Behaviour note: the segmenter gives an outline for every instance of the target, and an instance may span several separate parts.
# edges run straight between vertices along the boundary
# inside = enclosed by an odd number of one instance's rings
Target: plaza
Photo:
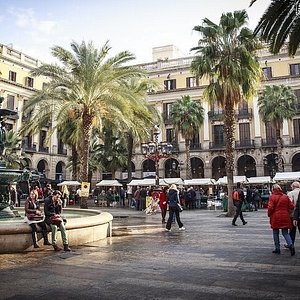
[[[278,255],[273,254],[273,241],[266,210],[262,209],[257,212],[245,212],[245,218],[249,224],[243,226],[238,220],[236,228],[231,225],[231,219],[226,217],[221,210],[195,210],[183,211],[181,218],[186,230],[182,233],[174,223],[171,232],[166,232],[161,224],[161,218],[159,214],[147,216],[142,212],[129,209],[111,208],[102,210],[107,211],[114,215],[113,226],[113,237],[98,242],[75,247],[71,253],[60,252],[54,253],[51,247],[43,247],[36,251],[31,251],[20,254],[2,254],[0,261],[1,290],[0,299],[299,299],[300,271],[299,233],[297,233],[295,244],[296,254],[293,258],[288,250],[283,249],[284,241],[281,236],[282,254]]]

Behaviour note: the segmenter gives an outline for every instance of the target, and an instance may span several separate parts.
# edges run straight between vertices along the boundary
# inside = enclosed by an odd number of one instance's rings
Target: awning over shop
[[[199,185],[198,186],[202,185],[205,186],[209,185],[213,185],[217,182],[213,179],[209,178],[198,178],[196,179],[184,180],[184,185],[191,186],[195,186]]]
[[[252,184],[265,184],[274,183],[274,182],[270,176],[263,176],[261,177],[251,177],[247,178],[247,183]]]
[[[98,186],[119,186],[119,187],[123,185],[116,180],[103,180],[101,181],[95,185]]]
[[[168,185],[174,184],[179,185],[183,185],[184,183],[184,181],[180,178],[164,178],[163,181]]]
[[[129,186],[155,186],[155,178],[147,178],[143,179],[135,179],[128,183]],[[159,185],[162,186],[167,186],[172,184],[183,185],[184,183],[182,179],[180,178],[160,178],[159,181]]]
[[[277,172],[274,178],[274,181],[287,181],[300,180],[300,172]]]

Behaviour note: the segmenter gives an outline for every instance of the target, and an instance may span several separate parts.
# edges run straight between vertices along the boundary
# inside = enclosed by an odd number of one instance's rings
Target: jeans
[[[280,229],[273,229],[273,236],[275,247],[275,249],[280,250],[280,246],[279,231]],[[284,238],[286,242],[289,247],[292,245],[293,245],[292,240],[288,232],[288,229],[286,228],[282,228],[281,231]]]
[[[238,217],[240,217],[241,221],[242,219],[243,224],[245,224],[245,222],[242,211],[242,202],[240,202],[240,203],[236,205],[236,212],[234,217],[232,221],[232,224],[236,224],[235,223]]]
[[[62,241],[64,245],[68,244],[68,238],[67,240],[66,230],[63,222],[61,222],[61,224],[59,226],[51,224],[52,236],[52,245],[57,245],[57,233],[58,227],[59,227],[61,234]]]
[[[176,218],[179,228],[183,227],[183,225],[180,219],[180,215],[179,208],[177,207],[169,207],[169,217],[167,222],[166,229],[171,229],[171,226],[174,214],[176,217]]]

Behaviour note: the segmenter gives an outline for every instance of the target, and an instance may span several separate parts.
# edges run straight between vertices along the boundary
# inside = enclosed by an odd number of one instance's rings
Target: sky
[[[70,44],[73,40],[78,43],[92,41],[98,49],[108,40],[111,48],[109,57],[126,50],[136,55],[135,63],[144,63],[152,61],[152,48],[168,45],[174,45],[180,49],[184,55],[191,55],[190,49],[198,44],[199,35],[193,31],[193,27],[202,24],[202,19],[207,18],[218,23],[222,13],[246,8],[249,18],[247,27],[254,29],[263,13],[270,3],[270,0],[257,0],[251,8],[248,7],[251,0],[217,0],[213,1],[205,0],[83,0],[0,0],[0,44],[9,45],[15,49],[47,63],[54,62],[51,52],[51,47],[58,45],[70,50]]]

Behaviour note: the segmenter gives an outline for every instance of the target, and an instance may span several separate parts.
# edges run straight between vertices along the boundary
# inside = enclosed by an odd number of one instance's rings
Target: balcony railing
[[[254,140],[241,140],[239,141],[235,141],[235,147],[236,149],[247,148],[255,148]]]
[[[37,148],[35,144],[31,145],[30,145],[26,143],[22,143],[22,149],[23,147],[24,151],[29,152],[36,152],[37,150]]]
[[[169,125],[172,123],[172,119],[171,115],[166,113],[165,111],[163,114],[163,116],[164,124]]]
[[[201,150],[202,148],[201,147],[201,143],[192,143],[190,146],[190,150]]]
[[[49,147],[39,146],[39,152],[45,153],[49,153]]]
[[[58,148],[58,154],[65,155],[67,155],[67,149],[62,148]]]
[[[300,145],[300,136],[294,136],[296,137],[292,137],[291,140],[291,144],[294,145]]]
[[[224,115],[224,111],[222,110],[218,110],[220,111],[209,111],[208,114],[208,118],[211,120],[219,120],[223,119]]]
[[[224,141],[220,141],[218,142],[210,142],[209,144],[209,148],[212,149],[221,149],[225,148],[225,143]]]
[[[277,145],[277,140],[273,138],[269,138],[271,139],[262,139],[262,147],[276,147]]]
[[[248,109],[241,109],[236,111],[236,114],[237,118],[241,119],[244,118],[252,118],[252,109],[250,108],[246,108]]]

